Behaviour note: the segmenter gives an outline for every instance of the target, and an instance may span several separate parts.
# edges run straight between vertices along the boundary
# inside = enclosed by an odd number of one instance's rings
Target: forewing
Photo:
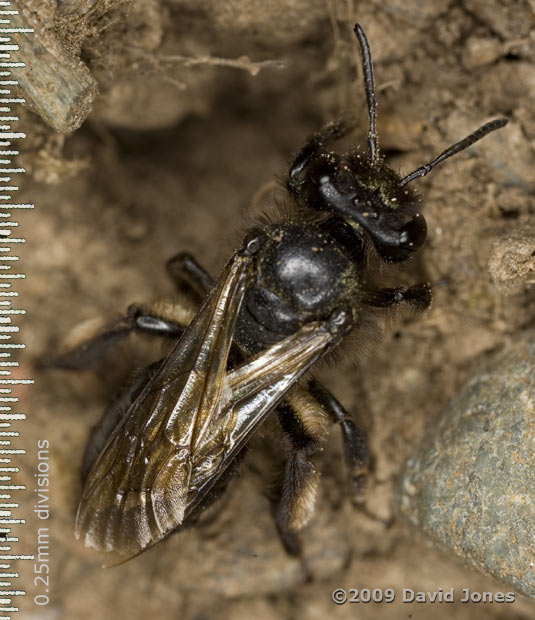
[[[249,258],[237,254],[226,268],[211,295],[154,376],[141,392],[110,436],[101,453],[88,474],[77,513],[76,534],[87,545],[103,551],[116,553],[123,559],[133,556],[155,543],[181,524],[185,516],[190,492],[192,470],[196,461],[196,447],[204,444],[204,439],[232,396],[225,383],[227,360],[237,317],[249,274]]]
[[[218,418],[214,420],[203,442],[195,451],[190,474],[190,488],[191,494],[185,513],[190,514],[202,501],[245,443],[289,390],[316,361],[334,347],[350,327],[349,314],[340,313],[341,321],[337,323],[313,322],[305,325],[296,333],[288,337],[229,372],[226,382],[231,395],[224,405]]]

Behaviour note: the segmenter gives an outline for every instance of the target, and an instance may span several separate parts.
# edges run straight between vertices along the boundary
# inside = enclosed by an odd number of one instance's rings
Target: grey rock
[[[401,512],[442,546],[451,550],[478,570],[490,574],[528,596],[535,598],[535,332],[528,332],[522,339],[488,362],[461,390],[425,438],[417,452],[408,461],[400,483],[398,501]]]

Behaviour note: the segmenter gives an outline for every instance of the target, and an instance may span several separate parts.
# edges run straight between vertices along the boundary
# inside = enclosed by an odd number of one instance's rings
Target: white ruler
[[[27,417],[21,410],[19,399],[13,395],[13,386],[34,383],[31,379],[20,377],[17,371],[17,353],[25,345],[12,342],[13,335],[18,333],[17,319],[25,311],[18,307],[16,287],[17,282],[25,277],[17,268],[17,246],[26,241],[17,234],[17,209],[33,209],[33,204],[17,203],[18,180],[25,171],[15,165],[14,160],[18,153],[18,144],[27,136],[17,129],[16,105],[25,102],[11,92],[18,82],[12,78],[12,68],[24,66],[17,58],[18,45],[14,43],[13,36],[22,30],[11,27],[11,16],[18,13],[10,1],[0,1],[0,620],[9,620],[18,609],[17,597],[25,595],[24,591],[17,588],[20,569],[26,561],[35,562],[35,556],[16,553],[19,537],[12,534],[12,527],[26,524],[17,500],[25,490],[25,486],[14,482],[20,460],[25,451],[17,447],[22,423]],[[38,605],[48,604],[46,588],[42,589],[43,597],[34,602]]]

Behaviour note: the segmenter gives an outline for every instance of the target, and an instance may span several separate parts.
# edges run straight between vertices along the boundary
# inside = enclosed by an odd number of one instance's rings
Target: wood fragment
[[[84,63],[69,53],[55,35],[53,26],[39,19],[36,14],[19,0],[14,7],[20,12],[12,16],[11,27],[19,29],[34,28],[34,32],[18,32],[12,37],[19,48],[15,53],[15,60],[25,62],[25,67],[12,68],[13,75],[18,81],[18,89],[30,109],[40,115],[47,124],[57,131],[63,133],[71,133],[82,124],[90,112],[98,92],[97,83]]]

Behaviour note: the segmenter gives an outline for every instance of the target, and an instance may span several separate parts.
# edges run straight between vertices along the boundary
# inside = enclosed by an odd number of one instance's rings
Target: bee
[[[341,154],[329,149],[331,143],[347,135],[352,127],[345,121],[334,121],[309,137],[293,158],[285,184],[294,212],[250,230],[215,282],[192,256],[179,253],[167,265],[175,281],[187,280],[205,299],[193,317],[182,303],[131,306],[127,314],[57,358],[54,365],[73,369],[87,365],[134,330],[175,339],[168,355],[137,374],[109,409],[89,440],[82,469],[83,489],[76,516],[75,535],[88,546],[125,560],[140,554],[193,520],[222,489],[250,438],[270,416],[276,415],[289,446],[280,501],[275,511],[275,522],[288,551],[298,552],[298,533],[312,517],[318,477],[311,459],[326,434],[326,417],[341,425],[346,461],[356,503],[360,502],[363,480],[370,461],[364,433],[329,390],[315,380],[303,378],[319,360],[328,356],[351,331],[358,336],[365,324],[382,312],[404,305],[423,312],[431,303],[431,289],[427,283],[387,288],[377,285],[373,263],[379,263],[386,272],[415,255],[425,244],[427,229],[418,198],[408,185],[435,167],[508,122],[500,118],[487,123],[406,176],[400,176],[385,163],[378,150],[374,80],[369,43],[359,24],[353,28],[360,48],[369,121],[366,155],[357,149]]]

